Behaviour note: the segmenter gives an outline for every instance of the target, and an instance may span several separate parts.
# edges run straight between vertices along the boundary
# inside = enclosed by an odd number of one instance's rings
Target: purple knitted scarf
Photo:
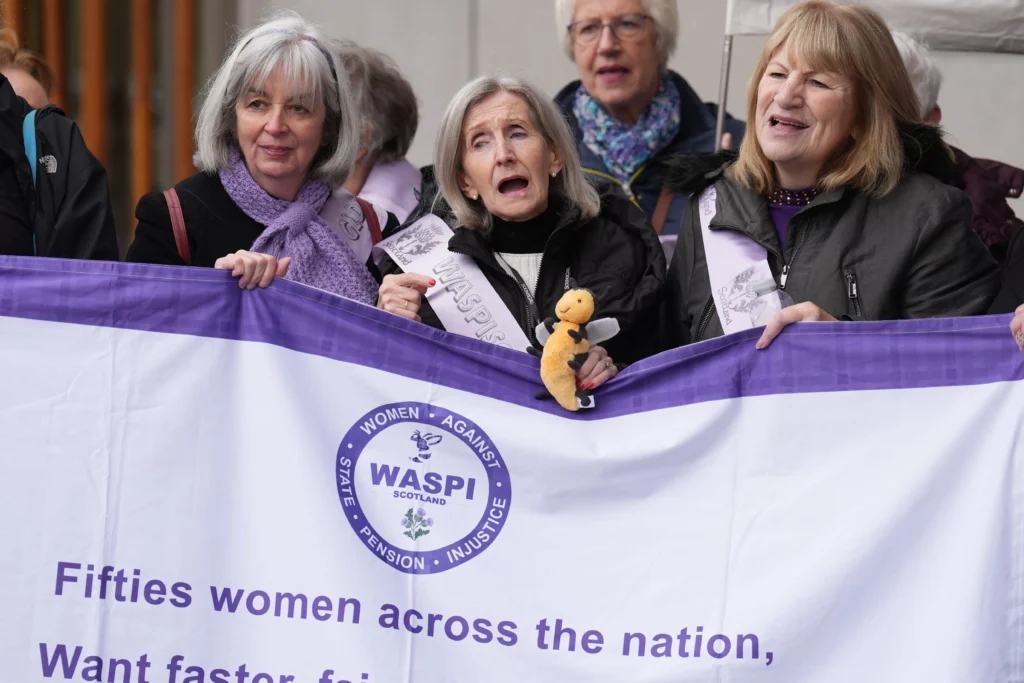
[[[251,251],[269,254],[279,259],[291,256],[292,260],[285,277],[290,280],[331,292],[370,305],[375,305],[377,300],[377,285],[364,264],[359,262],[348,245],[319,217],[319,212],[331,195],[331,188],[320,180],[310,179],[304,183],[293,203],[272,197],[254,181],[238,151],[233,151],[229,166],[219,172],[220,180],[231,198],[248,216],[267,227],[252,246]]]

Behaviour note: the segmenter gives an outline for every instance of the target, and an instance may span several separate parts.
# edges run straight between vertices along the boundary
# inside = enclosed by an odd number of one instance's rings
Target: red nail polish
[[[429,282],[430,287],[431,286],[434,286],[436,283],[437,282],[433,279],[432,278]]]
[[[590,390],[594,388],[594,384],[593,383],[589,383],[587,386],[587,389]]]

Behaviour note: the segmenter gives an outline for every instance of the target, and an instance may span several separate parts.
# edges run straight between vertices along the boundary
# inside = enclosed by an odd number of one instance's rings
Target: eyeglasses
[[[621,41],[634,41],[642,36],[646,23],[651,17],[644,14],[626,14],[614,18],[609,22],[603,23],[598,20],[586,20],[574,22],[567,27],[569,34],[577,45],[588,45],[597,41],[602,34],[605,27],[609,27],[615,39]]]

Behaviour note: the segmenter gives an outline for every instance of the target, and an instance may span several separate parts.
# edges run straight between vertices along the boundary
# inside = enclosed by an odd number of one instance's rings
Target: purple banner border
[[[598,409],[569,415],[552,402],[532,398],[541,388],[537,361],[532,357],[471,339],[451,335],[330,294],[279,279],[266,290],[241,291],[227,272],[209,269],[3,256],[0,260],[0,316],[265,343],[369,367],[574,419],[593,420],[728,398],[780,394],[975,385],[1024,379],[1024,354],[1019,352],[1008,330],[1010,315],[870,323],[820,323],[791,326],[765,352],[753,349],[759,332],[754,330],[663,353],[631,366],[597,392]]]

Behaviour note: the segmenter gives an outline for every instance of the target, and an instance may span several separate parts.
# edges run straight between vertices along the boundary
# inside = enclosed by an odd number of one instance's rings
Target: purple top
[[[792,219],[803,207],[799,206],[782,206],[769,202],[769,212],[779,236],[781,248],[785,249],[787,233],[789,224]]]
[[[793,203],[779,203],[775,200],[775,196],[768,197],[769,212],[778,234],[780,242],[780,246],[785,250],[787,234],[789,225],[792,219],[807,204]],[[777,189],[783,193],[788,193],[798,195],[813,193],[813,188],[809,188],[800,190],[792,190],[781,187]]]

